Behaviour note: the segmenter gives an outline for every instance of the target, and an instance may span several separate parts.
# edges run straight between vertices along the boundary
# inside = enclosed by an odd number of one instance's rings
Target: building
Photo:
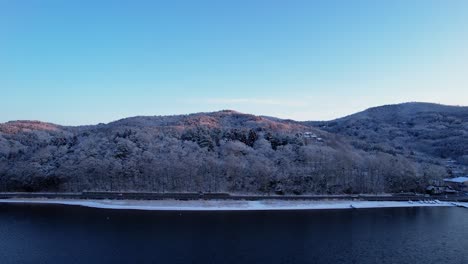
[[[444,181],[446,184],[448,186],[456,190],[461,191],[468,191],[468,176],[464,176],[466,177],[460,177],[444,179]]]
[[[304,138],[317,138],[317,136],[311,132],[305,132],[304,134]]]
[[[450,194],[457,194],[458,192],[450,187],[444,186],[435,186],[431,185],[426,188],[426,193],[429,194],[433,195]]]
[[[305,132],[303,135],[306,146],[308,143],[317,142],[323,143],[324,141],[324,139],[311,132]]]

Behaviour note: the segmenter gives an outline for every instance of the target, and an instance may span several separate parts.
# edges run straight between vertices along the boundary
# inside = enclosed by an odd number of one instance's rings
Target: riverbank
[[[84,200],[62,199],[32,199],[22,198],[20,199],[0,199],[0,203],[33,204],[54,204],[76,206],[80,206],[104,209],[131,210],[166,211],[252,211],[275,210],[309,210],[332,209],[352,209],[375,208],[408,207],[423,207],[458,206],[454,203],[435,200],[427,201],[359,201],[333,200],[311,201],[302,200],[296,201],[267,200],[253,201],[206,200],[192,200],[188,201],[172,200],[154,200],[150,201],[138,200]],[[468,203],[457,203],[466,205]]]

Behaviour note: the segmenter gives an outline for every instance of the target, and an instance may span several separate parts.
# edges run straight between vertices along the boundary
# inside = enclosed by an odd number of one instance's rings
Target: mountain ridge
[[[37,121],[14,121],[0,124],[0,191],[76,191],[91,190],[175,192],[197,191],[210,192],[216,191],[259,194],[372,193],[410,191],[422,192],[430,180],[453,176],[467,172],[468,158],[467,147],[468,108],[426,104],[409,103],[372,108],[334,121],[304,122],[241,113],[233,110],[168,116],[139,116],[121,119],[105,124],[82,126],[63,126]]]

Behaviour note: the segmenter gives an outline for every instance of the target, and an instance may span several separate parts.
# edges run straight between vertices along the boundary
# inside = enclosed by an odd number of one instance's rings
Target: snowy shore
[[[135,210],[164,211],[244,211],[279,210],[307,210],[330,209],[349,209],[372,208],[409,207],[457,206],[452,202],[429,201],[364,201],[352,201],[334,200],[312,201],[280,201],[276,200],[254,201],[205,200],[192,200],[188,201],[170,200],[153,200],[149,201],[137,200],[94,200],[50,199],[0,199],[0,203],[33,204],[54,204],[80,206],[105,209]]]

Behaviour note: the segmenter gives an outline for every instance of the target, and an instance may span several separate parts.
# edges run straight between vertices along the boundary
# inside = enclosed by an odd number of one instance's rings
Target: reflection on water
[[[468,210],[460,208],[398,208],[376,209],[261,212],[160,212],[107,210],[55,205],[4,205],[0,206],[0,263],[7,263],[291,263],[468,263]]]

